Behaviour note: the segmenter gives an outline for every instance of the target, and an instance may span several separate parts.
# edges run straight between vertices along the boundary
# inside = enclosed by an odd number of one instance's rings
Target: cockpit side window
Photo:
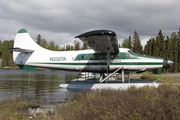
[[[132,56],[133,55],[135,54],[130,50],[128,50],[128,54],[129,52]]]

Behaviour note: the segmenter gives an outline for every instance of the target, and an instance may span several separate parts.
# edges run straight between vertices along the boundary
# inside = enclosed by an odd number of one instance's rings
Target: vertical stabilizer
[[[17,34],[15,38],[14,44],[14,48],[26,49],[30,50],[34,50],[40,47],[39,45],[35,43],[35,41],[31,38],[26,29],[20,29],[17,33]]]
[[[28,70],[30,71],[29,67],[27,64],[28,59],[32,56],[33,53],[37,50],[44,49],[41,47],[31,38],[26,29],[20,29],[17,33],[16,38],[15,36],[14,46],[11,50],[13,51],[13,61],[19,66],[23,69],[26,68],[25,70],[28,71]],[[32,67],[31,70],[32,72]]]

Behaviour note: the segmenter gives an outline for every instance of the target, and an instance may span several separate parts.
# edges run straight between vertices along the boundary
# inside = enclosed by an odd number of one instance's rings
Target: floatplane
[[[13,50],[13,60],[18,66],[24,70],[28,71],[32,71],[36,68],[46,68],[63,70],[76,71],[86,72],[101,73],[99,78],[99,82],[101,83],[106,80],[114,74],[117,73],[122,73],[122,83],[124,83],[124,76],[125,72],[132,72],[134,71],[139,72],[143,72],[147,70],[160,68],[167,67],[173,62],[164,58],[149,56],[145,55],[141,55],[134,53],[129,49],[125,48],[119,48],[116,33],[110,30],[97,30],[84,33],[77,36],[74,38],[78,38],[81,40],[91,48],[90,50],[66,51],[54,51],[48,50],[40,46],[31,38],[26,29],[20,29],[17,33],[14,43],[14,47],[9,50]],[[112,73],[106,76],[105,77],[105,73]]]

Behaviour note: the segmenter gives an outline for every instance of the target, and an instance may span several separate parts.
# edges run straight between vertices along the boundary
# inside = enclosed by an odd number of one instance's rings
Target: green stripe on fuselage
[[[125,62],[127,63],[123,62],[116,63],[118,62],[114,63],[110,63],[110,65],[163,65],[163,63],[159,62],[154,63],[146,62],[134,62],[136,63],[132,62]],[[102,62],[98,63],[97,62],[95,63],[91,63],[93,62],[89,63],[88,62],[86,63],[37,63],[37,62],[34,64],[44,64],[59,65],[107,65],[107,63],[100,63]]]
[[[111,60],[116,59],[143,59],[141,58],[146,59],[163,59],[161,58],[150,56],[148,56],[136,54],[132,55],[132,54],[127,55],[126,52],[122,52],[120,53],[112,53],[110,54],[110,58]],[[78,54],[74,60],[74,61],[78,61],[76,60],[80,61],[83,60],[81,61],[86,60],[107,60],[107,54],[105,53],[95,53],[91,54],[93,53],[90,53],[86,54]]]

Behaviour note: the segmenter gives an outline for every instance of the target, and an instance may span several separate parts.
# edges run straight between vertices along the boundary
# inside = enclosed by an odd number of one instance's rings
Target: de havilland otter
[[[63,70],[91,72],[96,73],[101,73],[101,78],[100,76],[99,82],[103,82],[105,80],[114,73],[118,72],[122,74],[122,82],[124,82],[124,72],[132,72],[130,71],[142,72],[146,70],[167,67],[173,62],[164,58],[156,57],[151,56],[141,55],[134,53],[129,49],[125,48],[118,48],[118,43],[116,33],[110,30],[97,30],[84,33],[75,37],[80,39],[92,49],[88,50],[68,51],[54,51],[48,50],[40,46],[31,38],[26,29],[20,29],[16,35],[14,43],[14,47],[9,50],[13,50],[13,61],[21,68],[28,71],[34,70],[36,68],[47,68]],[[105,77],[105,73],[111,73],[110,75]]]

